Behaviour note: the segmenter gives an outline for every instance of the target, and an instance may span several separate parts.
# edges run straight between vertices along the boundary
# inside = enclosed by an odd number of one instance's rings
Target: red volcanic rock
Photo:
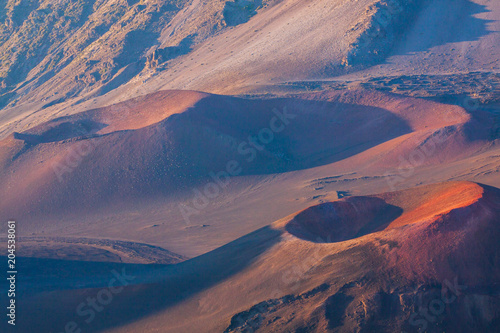
[[[414,188],[407,190],[363,197],[352,197],[307,208],[293,217],[285,226],[286,231],[302,239],[317,242],[341,242],[364,236],[360,241],[369,242],[380,238],[394,245],[385,255],[390,267],[408,279],[418,281],[441,280],[451,276],[459,275],[468,283],[495,284],[500,273],[500,263],[498,255],[498,240],[500,236],[500,189],[469,182],[449,182]]]
[[[387,235],[392,238],[397,235],[399,246],[398,250],[390,254],[388,258],[397,268],[404,275],[411,279],[424,280],[431,279],[442,280],[451,276],[460,276],[463,283],[470,285],[481,285],[496,284],[500,275],[500,259],[498,255],[500,234],[500,190],[492,187],[470,183],[458,183],[455,188],[448,188],[431,200],[435,203],[435,212],[402,227],[394,227],[394,233],[388,231]],[[428,202],[421,209],[430,213],[432,209]]]

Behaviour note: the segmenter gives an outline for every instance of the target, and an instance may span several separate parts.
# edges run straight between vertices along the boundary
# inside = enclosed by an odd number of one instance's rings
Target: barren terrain
[[[498,246],[500,211],[500,2],[493,0],[231,0],[76,0],[4,0],[0,5],[0,221],[16,220],[18,273],[16,328],[0,323],[7,332],[295,332],[498,332],[500,328],[500,266]],[[110,294],[96,309],[85,302]],[[7,248],[7,229],[0,229],[0,246]],[[8,303],[4,279],[0,301]]]

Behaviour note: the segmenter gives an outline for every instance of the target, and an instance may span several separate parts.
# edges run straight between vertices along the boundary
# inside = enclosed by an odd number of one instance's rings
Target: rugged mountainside
[[[70,98],[83,95],[92,96],[103,94],[127,82],[142,71],[153,69],[174,58],[189,52],[193,43],[202,41],[227,26],[234,26],[245,22],[265,4],[261,1],[213,1],[207,2],[180,0],[156,0],[150,1],[128,0],[71,1],[49,0],[10,0],[3,3],[0,8],[0,88],[1,108],[8,103],[15,105],[15,100],[29,92],[37,91],[30,97],[47,101],[45,107],[59,103]]]
[[[191,70],[207,63],[206,72],[216,70],[219,76],[246,68],[252,71],[274,66],[272,62],[296,59],[302,65],[288,68],[280,76],[305,78],[304,73],[311,71],[317,75],[348,70],[355,63],[368,65],[384,59],[401,36],[395,31],[404,31],[404,24],[411,22],[418,11],[413,2],[401,0],[382,1],[362,0],[351,10],[349,1],[323,1],[306,6],[298,1],[264,1],[250,0],[226,1],[216,0],[204,2],[197,0],[101,0],[97,1],[81,0],[68,2],[56,0],[8,0],[0,8],[0,107],[21,107],[27,103],[35,103],[39,109],[54,106],[69,100],[80,101],[105,94],[136,78],[142,81],[153,73],[170,69],[172,60],[181,57],[181,62]],[[169,73],[174,88],[181,88],[180,83],[175,83],[186,70],[177,69]],[[213,67],[210,54],[216,55],[223,68],[222,72]],[[211,83],[228,87],[232,82],[218,80]],[[333,28],[325,32],[323,24],[330,24]],[[334,41],[340,41],[345,33],[347,38],[340,43]],[[258,58],[253,57],[253,53],[261,53]],[[197,54],[185,56],[199,49]],[[256,67],[255,60],[262,64]],[[197,59],[190,64],[190,58]]]
[[[100,93],[110,90],[126,81],[143,69],[145,61],[145,52],[154,45],[163,28],[179,11],[186,1],[126,1],[106,0],[92,1],[86,0],[70,1],[48,0],[44,1],[32,0],[10,0],[1,7],[0,46],[1,61],[0,66],[1,88],[3,103],[12,101],[12,96],[19,96],[14,92],[21,87],[21,95],[34,89],[41,89],[40,97],[52,104],[98,88]]]
[[[348,1],[343,0],[306,2],[297,0],[277,1],[170,0],[132,1],[121,0],[77,1],[70,2],[51,0],[8,0],[0,5],[0,109],[0,136],[27,128],[54,117],[110,104],[165,89],[186,89],[217,93],[239,93],[287,81],[302,80],[316,80],[351,73],[356,80],[367,75],[376,77],[407,73],[437,73],[472,70],[498,71],[498,22],[491,19],[497,17],[500,8],[497,4],[483,0],[412,1],[408,0],[370,0]],[[443,11],[447,12],[446,19],[438,15]]]
[[[500,223],[500,0],[4,0],[0,2],[0,220],[17,220],[19,248],[18,332],[187,332],[489,332],[500,332]],[[104,307],[80,313],[89,300],[98,299]],[[5,231],[0,231],[2,245],[7,239]],[[110,288],[119,279],[123,286]],[[8,293],[0,293],[2,305]]]

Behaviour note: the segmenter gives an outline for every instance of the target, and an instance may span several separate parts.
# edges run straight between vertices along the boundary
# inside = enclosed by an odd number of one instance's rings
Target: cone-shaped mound
[[[290,233],[300,238],[311,241],[318,242],[336,242],[343,241],[354,238],[376,231],[385,226],[396,218],[402,214],[402,208],[388,204],[382,199],[374,197],[353,197],[342,201],[332,202],[322,204],[308,208],[296,215],[286,226],[286,230]]]

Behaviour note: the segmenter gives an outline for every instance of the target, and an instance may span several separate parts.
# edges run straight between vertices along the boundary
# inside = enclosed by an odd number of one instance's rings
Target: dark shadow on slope
[[[349,240],[381,230],[402,214],[403,210],[399,207],[388,204],[382,199],[374,197],[352,197],[338,201],[325,203],[307,208],[292,219],[285,227],[288,232],[299,238],[318,243],[331,243]]]
[[[94,97],[103,95],[115,89],[131,80],[134,77],[141,72],[144,67],[144,61],[140,60],[127,65],[123,68],[120,68],[117,72],[121,69],[121,72],[113,77],[113,78],[102,86],[96,93],[92,95]],[[82,100],[80,103],[84,101],[89,99],[90,97]]]
[[[57,142],[67,140],[73,138],[90,137],[108,125],[88,119],[83,119],[73,120],[63,117],[50,122],[47,126],[40,126],[22,133],[14,132],[14,139],[23,140],[25,144],[31,146],[43,143]]]
[[[451,43],[471,41],[476,41],[492,32],[488,30],[487,24],[492,21],[482,19],[475,17],[479,14],[487,12],[486,6],[480,5],[468,0],[440,0],[438,1],[430,1],[421,9],[412,26],[411,34],[404,37],[399,43],[395,49],[394,55],[401,55],[416,52],[426,51],[434,47]],[[449,28],[447,29],[435,29],[440,26]],[[468,27],[462,30],[461,27]]]
[[[158,65],[186,54],[190,52],[194,36],[188,36],[181,41],[178,46],[167,47],[154,51],[153,54],[145,58],[141,58],[142,53],[151,45],[155,43],[158,35],[142,31],[132,31],[127,36],[124,47],[122,52],[115,60],[119,66],[115,70],[120,73],[114,76],[111,80],[103,85],[93,96],[98,96],[103,95],[119,87],[128,82],[145,68],[145,66],[155,70]]]
[[[349,157],[397,137],[413,131],[406,121],[384,109],[375,107],[335,102],[305,100],[294,98],[282,98],[266,100],[253,100],[224,96],[212,95],[201,100],[192,108],[181,114],[174,115],[165,120],[162,125],[176,143],[179,154],[188,153],[189,160],[182,163],[193,168],[188,173],[205,177],[211,171],[224,170],[227,162],[234,159],[239,162],[242,169],[241,175],[266,174],[299,170],[332,163]],[[202,156],[199,151],[206,151]]]
[[[328,322],[328,328],[332,329],[343,326],[345,314],[347,310],[348,305],[354,300],[353,296],[345,294],[344,291],[345,288],[342,288],[339,292],[329,297],[325,302],[325,316]]]
[[[492,32],[488,30],[487,25],[490,21],[477,18],[473,16],[487,11],[486,7],[467,0],[427,0],[419,1],[415,0],[405,1],[394,0],[386,2],[379,2],[373,9],[373,14],[368,23],[368,28],[351,44],[352,48],[345,57],[344,64],[358,68],[365,68],[380,63],[384,63],[388,57],[396,55],[404,55],[416,52],[427,51],[434,47],[451,43],[470,41],[476,41]],[[350,33],[356,33],[358,27],[354,27]]]
[[[159,58],[159,63],[166,62],[182,55],[189,53],[192,49],[192,47],[195,35],[191,35],[186,37],[176,46],[171,46],[156,50]]]
[[[153,33],[143,30],[134,30],[127,34],[124,40],[124,44],[122,50],[118,56],[114,58],[114,61],[117,65],[120,68],[129,64],[137,61],[146,49],[156,42],[158,35],[157,33]]]
[[[249,265],[265,251],[278,242],[281,232],[265,227],[236,240],[222,247],[201,256],[176,265],[159,266],[143,265],[127,265],[95,263],[83,263],[81,268],[79,262],[73,262],[71,267],[67,262],[59,262],[59,267],[55,266],[55,261],[47,262],[51,264],[52,276],[59,271],[62,277],[60,281],[61,289],[67,288],[71,285],[90,283],[95,289],[76,290],[49,294],[41,298],[33,297],[33,288],[28,296],[20,300],[24,305],[24,311],[31,314],[16,327],[18,332],[32,332],[36,328],[36,332],[63,331],[67,322],[72,321],[87,332],[98,332],[132,322],[174,305],[185,299],[222,281],[239,272]],[[101,290],[106,289],[111,278],[110,270],[115,269],[121,272],[121,267],[125,267],[128,274],[136,277],[130,286],[114,296],[113,300],[100,311],[90,323],[86,323],[87,316],[77,316],[76,309],[81,302],[86,302],[87,297],[95,297]],[[66,271],[77,271],[78,278],[74,279]],[[55,281],[51,281],[53,288],[58,286]],[[39,283],[35,277],[33,283]],[[36,265],[43,264],[43,260]]]
[[[16,132],[13,133],[14,140],[15,139],[24,141],[24,146],[12,156],[12,160],[16,160],[34,146],[45,143],[58,142],[71,139],[87,139],[95,136],[97,132],[108,125],[88,119],[79,119],[73,120],[69,117],[62,117],[41,125],[22,133]]]
[[[7,93],[0,95],[0,109],[1,109],[7,105],[16,94],[15,92],[7,92]]]
[[[40,108],[43,109],[62,103],[67,99],[64,97],[60,97],[62,98],[55,99],[48,103],[45,104]]]
[[[183,190],[214,181],[210,175],[226,171],[229,162],[236,161],[240,164],[234,176],[270,174],[304,169],[331,163],[347,158],[392,139],[411,132],[411,128],[404,119],[384,109],[360,105],[289,98],[265,100],[253,100],[224,96],[208,96],[181,114],[175,114],[158,123],[135,130],[113,132],[95,139],[93,134],[88,135],[82,140],[96,140],[89,143],[93,148],[71,172],[65,173],[63,181],[51,183],[51,191],[42,197],[37,194],[30,198],[24,197],[23,201],[39,216],[62,213],[87,214],[89,209],[95,211],[108,205],[171,196]],[[45,141],[56,142],[59,126],[45,134],[54,124],[46,123],[22,134],[44,135]],[[67,140],[51,147],[56,155],[78,148],[77,142]],[[92,120],[94,116],[90,112],[66,117],[64,121],[68,123],[81,122],[83,118]],[[27,213],[26,209],[10,206],[8,213],[19,216]],[[59,139],[69,138],[74,131],[69,129]],[[24,138],[35,142],[42,141],[37,137]],[[33,184],[33,194],[38,184]]]
[[[28,19],[29,15],[40,5],[38,1],[22,0],[13,6],[11,2],[11,9],[10,16],[15,27],[21,26],[26,19]],[[9,2],[5,2],[5,4],[0,6],[5,8],[4,11],[6,11],[5,5]],[[1,16],[5,16],[5,12],[3,12]]]
[[[262,0],[236,0],[232,1],[227,1],[224,6],[223,13],[224,20],[228,26],[234,26],[245,23],[249,21],[251,17],[257,14],[257,9],[262,6]]]

